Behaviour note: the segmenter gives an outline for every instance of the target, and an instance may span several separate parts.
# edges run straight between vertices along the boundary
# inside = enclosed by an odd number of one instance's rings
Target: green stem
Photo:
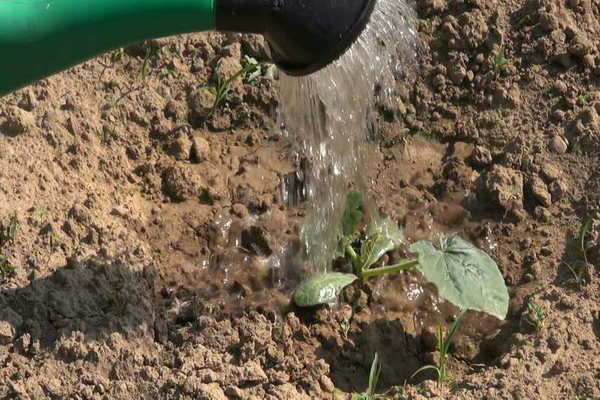
[[[417,260],[404,261],[405,262],[389,266],[381,267],[362,271],[361,276],[362,279],[365,279],[385,274],[390,273],[394,273],[410,269],[418,264]]]
[[[354,266],[355,265],[356,266],[358,260],[358,256],[356,253],[356,252],[353,247],[349,244],[348,244],[345,249],[347,255],[351,260]]]

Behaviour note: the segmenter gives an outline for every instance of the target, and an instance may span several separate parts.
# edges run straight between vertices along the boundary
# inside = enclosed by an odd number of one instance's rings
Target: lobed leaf
[[[418,255],[418,263],[417,267],[427,280],[436,286],[441,297],[463,309],[481,311],[493,315],[500,319],[505,319],[508,309],[508,291],[503,278],[496,264],[491,257],[470,243],[457,236],[444,237],[441,242],[441,249],[436,248],[430,241],[420,241],[411,245],[410,250]]]

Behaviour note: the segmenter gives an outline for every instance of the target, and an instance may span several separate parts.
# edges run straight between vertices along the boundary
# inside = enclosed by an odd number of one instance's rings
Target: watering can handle
[[[0,64],[0,97],[28,84],[68,68],[102,53],[139,41],[173,35],[214,29],[215,21],[213,0],[0,0],[0,53],[2,57]]]

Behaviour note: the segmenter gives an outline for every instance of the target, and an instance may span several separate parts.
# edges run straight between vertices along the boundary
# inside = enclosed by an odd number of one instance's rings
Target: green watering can
[[[310,74],[324,67],[344,53],[360,34],[368,21],[377,0],[0,0],[0,96],[61,71],[105,52],[143,40],[199,31],[214,30],[263,34],[270,46],[272,60],[287,74],[298,76]]]

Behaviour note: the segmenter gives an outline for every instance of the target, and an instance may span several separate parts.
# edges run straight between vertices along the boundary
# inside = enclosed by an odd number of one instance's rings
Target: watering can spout
[[[263,34],[270,45],[273,61],[288,74],[297,76],[310,74],[326,66],[343,54],[358,37],[365,27],[372,13],[376,0],[216,0],[216,28],[222,30],[253,32]]]
[[[316,71],[339,57],[359,35],[368,20],[376,0],[84,0],[0,0],[0,52],[4,55],[0,67],[0,96],[82,62],[102,53],[140,41],[179,34],[210,30],[262,33],[269,42],[273,61],[290,75],[305,75]]]

